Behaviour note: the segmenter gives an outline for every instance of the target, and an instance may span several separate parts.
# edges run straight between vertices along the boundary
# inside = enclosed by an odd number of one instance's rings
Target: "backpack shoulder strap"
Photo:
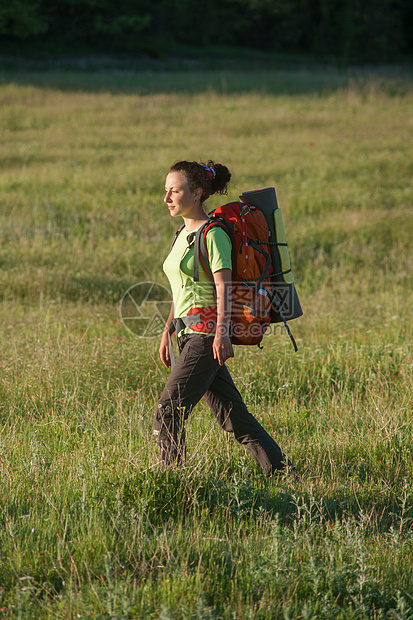
[[[199,282],[199,264],[200,262],[209,279],[214,282],[209,263],[208,251],[206,245],[206,235],[210,229],[217,226],[223,229],[225,233],[229,236],[231,243],[232,250],[231,255],[232,265],[234,260],[234,246],[230,223],[217,217],[209,219],[196,233],[194,243],[194,281]]]
[[[194,246],[194,282],[199,282],[199,264],[200,260],[203,267],[209,279],[213,282],[213,275],[209,265],[208,255],[205,240],[205,236],[210,227],[217,224],[211,219],[198,229],[195,235]]]
[[[171,251],[180,233],[183,229],[185,225],[184,223],[183,223],[176,232],[172,241],[171,245],[169,249],[168,256]]]

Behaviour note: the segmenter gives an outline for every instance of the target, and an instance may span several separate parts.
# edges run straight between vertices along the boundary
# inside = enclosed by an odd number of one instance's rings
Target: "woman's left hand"
[[[217,359],[221,367],[229,357],[234,357],[233,347],[229,336],[221,336],[217,333],[214,338],[213,345],[213,349],[214,359]]]

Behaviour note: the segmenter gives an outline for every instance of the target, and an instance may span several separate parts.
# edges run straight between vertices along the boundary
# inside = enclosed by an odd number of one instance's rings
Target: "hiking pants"
[[[288,461],[277,444],[248,410],[225,365],[221,366],[213,356],[212,346],[214,337],[210,336],[186,334],[178,340],[180,354],[172,370],[158,403],[154,418],[154,437],[161,451],[161,458],[166,465],[184,463],[186,456],[186,448],[184,423],[195,405],[203,398],[212,411],[218,423],[223,430],[233,433],[237,441],[244,446],[266,475],[270,474],[285,467]]]

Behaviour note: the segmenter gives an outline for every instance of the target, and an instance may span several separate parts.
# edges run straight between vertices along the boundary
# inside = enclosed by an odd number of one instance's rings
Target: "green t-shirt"
[[[176,240],[171,251],[164,262],[163,269],[170,283],[174,305],[174,318],[185,317],[191,309],[216,306],[216,299],[213,285],[201,265],[199,263],[199,282],[194,282],[193,278],[194,256],[194,246],[187,241],[194,236],[183,229]],[[210,229],[206,236],[206,244],[208,252],[210,268],[213,273],[222,269],[232,269],[231,252],[231,242],[227,234],[218,226]],[[182,333],[195,333],[188,326]],[[196,333],[208,333],[202,331]]]

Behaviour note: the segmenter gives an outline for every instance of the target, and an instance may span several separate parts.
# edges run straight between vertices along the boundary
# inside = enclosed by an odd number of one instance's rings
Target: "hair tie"
[[[215,178],[216,174],[216,172],[214,168],[213,167],[209,167],[203,164],[201,164],[208,176],[210,181]]]
[[[207,165],[203,164],[199,164],[196,162],[191,162],[191,163],[202,166],[207,174],[208,177],[211,182],[215,177],[216,175],[215,167],[208,167]]]

